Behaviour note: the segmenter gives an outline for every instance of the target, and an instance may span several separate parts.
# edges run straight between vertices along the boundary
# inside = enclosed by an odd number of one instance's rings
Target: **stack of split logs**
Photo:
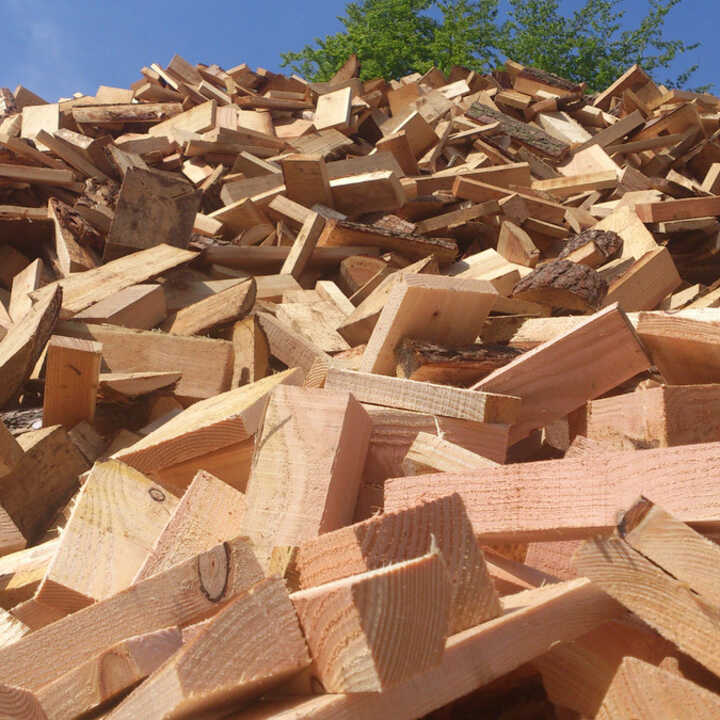
[[[326,84],[239,65],[227,70],[174,57],[166,68],[153,63],[129,89],[107,87],[50,104],[26,88],[0,89],[0,610],[0,717],[28,720],[206,718],[241,720],[686,719],[720,718],[720,335],[720,97],[660,87],[637,65],[597,96],[561,78],[509,61],[503,71],[485,77],[463,69],[362,82],[355,56]]]

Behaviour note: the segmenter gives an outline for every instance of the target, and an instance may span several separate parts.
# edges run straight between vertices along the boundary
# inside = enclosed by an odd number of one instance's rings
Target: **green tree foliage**
[[[676,58],[699,46],[665,38],[664,27],[667,15],[682,0],[647,0],[647,14],[636,27],[625,29],[623,0],[586,0],[581,8],[569,14],[562,12],[558,0],[510,0],[507,18],[499,21],[499,0],[364,0],[348,4],[340,21],[344,28],[341,32],[321,38],[297,52],[282,54],[283,63],[310,80],[326,81],[335,73],[351,53],[356,53],[361,61],[361,79],[378,77],[395,78],[414,72],[424,73],[433,65],[446,72],[456,64],[482,72],[488,72],[498,67],[500,59],[504,57],[551,72],[577,82],[586,81],[590,90],[603,89],[635,62],[651,73],[669,68]],[[675,78],[663,79],[666,84],[676,87],[685,86],[697,66],[693,66]]]

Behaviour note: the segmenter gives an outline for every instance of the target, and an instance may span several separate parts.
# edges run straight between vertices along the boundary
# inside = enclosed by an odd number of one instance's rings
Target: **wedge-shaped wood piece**
[[[655,666],[660,666],[672,677],[680,678],[684,676],[712,687],[715,683],[709,672],[676,649],[673,645],[647,626],[635,621],[613,620],[600,626],[571,642],[555,644],[549,652],[535,660],[534,664],[542,675],[543,683],[552,702],[575,711],[586,717],[596,718],[606,693],[623,661],[627,657]],[[610,717],[631,717],[622,714]]]
[[[667,248],[663,247],[648,252],[623,274],[609,285],[608,292],[604,301],[605,306],[616,302],[620,308],[626,312],[656,309],[663,299],[675,291],[683,283],[670,253]]]
[[[517,397],[499,395],[394,377],[330,368],[326,379],[325,388],[333,390],[349,391],[361,402],[408,410],[489,423],[514,423],[519,416],[521,400]]]
[[[176,626],[127,638],[115,644],[89,660],[75,667],[55,681],[37,691],[36,698],[48,717],[66,720],[82,715],[117,697],[154,672],[183,646],[182,632]],[[0,690],[0,699],[4,694]]]
[[[190,183],[178,180],[156,171],[130,167],[124,176],[110,230],[107,237],[104,256],[106,260],[135,251],[153,247],[162,243],[179,248],[187,248],[196,216],[199,211],[201,196]]]
[[[647,499],[643,497],[626,513],[620,526],[620,530],[625,541],[645,557],[687,585],[703,598],[715,606],[720,607],[720,582],[717,577],[716,569],[720,560],[720,549],[717,544],[704,537]]]
[[[588,540],[576,553],[574,563],[578,574],[585,576],[614,599],[621,603],[683,651],[717,675],[720,670],[720,608],[694,593],[687,584],[676,579],[617,536],[606,539]]]
[[[61,317],[69,318],[93,304],[105,299],[125,288],[147,280],[177,266],[188,262],[197,257],[197,253],[162,244],[107,263],[99,268],[81,273],[76,273],[48,286],[54,288],[58,286],[63,289],[63,302]],[[45,290],[44,288],[31,294],[36,302]]]
[[[162,285],[141,284],[128,287],[92,305],[85,310],[76,314],[75,318],[87,323],[105,323],[129,328],[149,330],[160,324],[167,317],[167,305]]]
[[[61,323],[57,334],[94,340],[103,345],[103,368],[111,372],[131,373],[138,372],[166,371],[170,368],[183,374],[174,391],[177,396],[197,401],[211,397],[230,389],[233,367],[233,345],[227,341],[202,337],[186,337],[157,332],[142,331],[102,324],[87,324],[77,321]]]
[[[4,422],[0,421],[0,477],[8,474],[18,465],[22,458],[23,454],[23,449],[7,428]]]
[[[116,460],[108,460],[94,465],[73,506],[69,521],[63,531],[59,548],[36,594],[37,601],[67,613],[74,612],[92,603],[106,599],[129,587],[151,548],[176,508],[179,501],[166,490],[158,487],[136,470]],[[94,560],[89,564],[86,559],[92,556]]]
[[[228,240],[256,226],[267,226],[268,234],[272,228],[268,217],[251,199],[246,197],[236,202],[231,203],[211,213],[208,217],[212,220],[221,222]]]
[[[667,720],[682,720],[690,717],[700,720],[712,720],[720,715],[720,698],[715,694],[682,677],[635,658],[627,657],[622,662],[607,691],[600,708],[595,716],[596,720],[614,720],[618,718],[667,718]]]
[[[653,236],[645,226],[638,216],[633,207],[626,206],[619,208],[595,225],[593,230],[612,231],[618,234],[623,239],[623,246],[621,256],[623,258],[634,257],[637,261],[650,251],[657,250],[658,246]]]
[[[139,569],[133,582],[137,583],[207,550],[221,542],[230,540],[240,534],[242,520],[246,506],[244,495],[223,481],[204,471],[199,471],[185,493]]]
[[[505,615],[452,636],[448,641],[441,664],[381,693],[325,695],[307,699],[290,699],[259,706],[255,709],[231,716],[231,720],[294,720],[299,717],[311,717],[315,720],[374,720],[380,717],[391,717],[395,720],[414,720],[448,704],[508,673],[545,652],[555,642],[572,639],[587,632],[597,625],[622,613],[622,608],[584,578],[564,583],[518,593],[503,599]]]
[[[156,671],[115,709],[106,716],[110,720],[136,719],[159,720],[163,718],[200,717],[227,704],[250,700],[301,671],[311,663],[299,624],[282,579],[270,578],[256,584],[222,609],[178,652]]]
[[[506,220],[502,224],[498,240],[497,251],[500,255],[510,262],[519,264],[528,267],[534,267],[537,263],[540,257],[540,250],[536,247],[531,238],[524,230],[510,221]]]
[[[0,557],[24,549],[26,545],[26,540],[5,510],[0,505]]]
[[[42,543],[33,547],[11,553],[0,558],[0,607],[8,610],[32,597],[45,574],[48,566],[56,551],[59,541],[57,539]]]
[[[168,467],[248,439],[256,433],[262,420],[269,393],[279,384],[301,384],[304,374],[296,368],[260,380],[250,385],[228,391],[194,404],[135,444],[116,453],[115,458],[143,472],[147,472]]]
[[[414,440],[403,461],[403,469],[408,476],[432,472],[450,472],[484,468],[496,466],[496,462],[464,448],[437,435],[420,432]]]
[[[643,492],[683,521],[703,530],[715,530],[720,524],[717,519],[720,506],[710,479],[714,468],[720,463],[720,442],[635,452],[608,452],[591,457],[524,463],[461,473],[447,473],[388,480],[384,487],[385,512],[389,512],[408,507],[423,499],[435,498],[457,491],[462,497],[476,533],[488,542],[524,542],[587,538],[611,530],[615,525],[619,508],[630,507]]]
[[[359,215],[365,213],[396,210],[404,206],[406,202],[406,196],[399,179],[393,171],[382,170],[348,177],[338,178],[330,182],[334,208],[349,216]]]
[[[148,372],[144,373],[101,373],[99,377],[99,386],[102,393],[115,393],[129,397],[135,397],[153,392],[157,390],[175,385],[183,375],[179,372]]]
[[[116,643],[130,637],[177,625],[183,627],[203,619],[216,612],[236,596],[263,579],[263,574],[245,538],[227,542],[131,587],[102,602],[97,603],[42,628],[10,647],[0,650],[0,682],[22,686],[34,691],[58,679],[69,669],[85,662]],[[38,657],[51,658],[52,662],[39,662]]]
[[[497,292],[490,283],[483,281],[421,275],[407,275],[392,290],[369,339],[360,368],[363,372],[387,375],[394,373],[396,364],[394,350],[405,336],[451,345],[469,344],[475,340],[497,297]]]
[[[267,405],[262,429],[258,436],[252,470],[247,490],[247,509],[243,523],[243,531],[252,539],[260,562],[266,567],[274,546],[294,545],[347,524],[352,521],[371,430],[370,419],[359,403],[350,393],[278,385],[273,392]],[[323,438],[323,444],[316,443],[318,436]]]
[[[461,499],[456,493],[430,502],[422,501],[410,508],[375,516],[363,522],[337,530],[301,544],[296,559],[299,587],[309,588],[378,569],[424,555],[433,536],[445,562],[451,585],[449,632],[456,633],[499,615],[500,609],[498,598],[488,574],[483,555],[475,538]]]
[[[56,335],[51,337],[47,345],[47,352],[43,412],[43,426],[60,425],[71,428],[83,420],[92,423],[95,415],[96,403],[102,354],[102,345],[96,342]]]
[[[5,610],[0,609],[0,649],[12,645],[30,632],[27,626]]]
[[[305,270],[325,226],[325,219],[317,213],[312,212],[304,221],[279,274],[290,275],[298,280]]]
[[[314,662],[313,675],[318,678],[327,693],[381,692],[441,662],[447,636],[451,596],[451,587],[442,556],[436,548],[427,555],[295,593],[291,597]]]
[[[649,367],[650,362],[641,343],[624,313],[616,307],[610,307],[589,318],[575,329],[543,344],[519,357],[474,385],[472,389],[518,396],[523,399],[518,420],[512,430],[512,437],[517,441],[527,436],[531,430],[542,427],[565,416],[594,397],[601,395]],[[554,368],[549,375],[547,368]]]
[[[588,404],[587,423],[587,437],[609,448],[628,450],[711,442],[720,436],[720,385],[669,385],[592,401]]]
[[[41,259],[37,259],[14,276],[12,283],[12,287],[10,301],[8,308],[9,315],[13,322],[20,322],[24,315],[32,309],[32,302],[27,294],[38,289],[42,286],[43,282],[44,265]]]
[[[257,291],[255,279],[252,277],[216,294],[182,309],[173,315],[163,324],[162,329],[171,334],[187,336],[205,333],[214,327],[225,325],[243,318],[252,308],[255,302]]]
[[[640,313],[637,325],[638,335],[646,346],[653,361],[667,383],[677,385],[712,383],[720,383],[720,327],[710,323],[683,317],[668,313]]]
[[[87,462],[61,425],[22,433],[17,439],[24,452],[23,457],[13,471],[0,479],[0,504],[10,516],[17,527],[28,541],[34,542],[44,533],[56,512],[68,501],[77,487],[79,475],[88,469]]]
[[[4,407],[8,401],[14,398],[30,375],[46,344],[51,335],[61,309],[63,293],[61,288],[42,289],[33,308],[18,322],[13,324],[0,342],[0,407]]]

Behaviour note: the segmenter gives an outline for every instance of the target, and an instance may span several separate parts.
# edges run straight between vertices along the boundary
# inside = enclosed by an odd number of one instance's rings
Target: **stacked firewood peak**
[[[176,54],[166,68],[152,63],[129,88],[108,87],[49,103],[24,86],[0,94],[0,718],[51,720],[96,716],[110,719],[373,720],[720,718],[720,490],[720,97],[662,87],[635,65],[601,93],[512,61],[491,76],[461,68],[362,82],[356,56],[323,84],[246,66],[193,65]]]

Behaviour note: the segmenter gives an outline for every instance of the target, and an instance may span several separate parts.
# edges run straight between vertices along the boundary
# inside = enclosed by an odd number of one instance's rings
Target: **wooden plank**
[[[48,290],[44,288],[37,292],[37,302],[21,321],[12,325],[0,342],[0,397],[0,408],[16,396],[31,373],[47,342],[51,335],[60,312],[63,295],[62,289],[57,287]]]
[[[623,312],[614,306],[601,311],[584,321],[574,329],[527,352],[474,385],[471,389],[518,396],[523,399],[519,418],[510,435],[516,441],[525,437],[533,430],[563,417],[589,400],[599,396],[649,367],[650,360],[636,334]],[[552,375],[547,373],[547,367],[553,368]]]
[[[29,293],[38,289],[43,285],[43,277],[45,270],[42,260],[38,258],[14,276],[12,283],[10,302],[8,309],[10,317],[15,323],[20,322],[25,315],[32,309],[32,302],[28,296]]]
[[[160,324],[167,317],[167,306],[163,286],[151,284],[138,284],[125,288],[94,304],[75,315],[76,319],[88,323],[105,323],[134,329],[149,330]]]
[[[71,428],[83,420],[93,423],[95,415],[96,403],[103,346],[95,342],[56,335],[50,338],[47,348],[46,370],[43,409],[43,423],[45,427],[58,424]]]
[[[257,381],[249,385],[212,396],[191,406],[133,445],[117,452],[114,457],[142,472],[148,472],[168,467],[248,439],[258,430],[264,412],[268,394],[281,383],[300,384],[304,374],[296,368]]]
[[[21,182],[52,185],[58,187],[73,188],[77,185],[72,170],[42,168],[22,165],[14,165],[2,163],[0,166],[0,177]]]
[[[475,339],[497,296],[495,289],[488,283],[483,281],[409,274],[405,276],[391,291],[370,337],[360,368],[362,372],[390,375],[395,369],[394,350],[404,336],[452,345],[460,345],[470,343]]]
[[[518,464],[461,473],[448,473],[389,480],[384,485],[385,512],[408,507],[422,499],[427,500],[457,491],[463,499],[475,531],[489,542],[527,542],[586,538],[607,532],[615,526],[618,509],[631,506],[640,495],[646,494],[683,521],[705,531],[718,526],[718,500],[713,494],[709,471],[720,459],[720,442],[699,445],[647,450],[640,452],[607,452],[595,456]]]
[[[333,128],[342,131],[349,130],[352,106],[352,89],[348,87],[321,95],[318,99],[313,122],[316,130],[320,131]]]
[[[325,227],[325,219],[317,213],[312,212],[305,220],[280,270],[280,274],[288,274],[298,280],[305,270]]]
[[[349,393],[283,386],[277,386],[270,398],[256,446],[256,452],[247,490],[247,509],[243,522],[243,531],[252,539],[258,559],[265,568],[275,546],[293,545],[349,523],[352,519],[370,435],[370,419],[357,401]],[[325,439],[320,448],[313,439],[319,435]],[[312,427],[312,437],[307,432]]]
[[[13,616],[4,610],[0,610],[0,649],[10,646],[18,641],[30,632],[29,628],[24,624]]]
[[[0,682],[20,685],[34,692],[61,677],[67,669],[85,662],[112,645],[129,637],[176,625],[183,627],[215,613],[239,594],[264,578],[246,539],[241,538],[216,546],[211,550],[131,587],[106,600],[92,605],[34,632],[13,645],[0,650]],[[38,663],[38,653],[43,657],[52,656],[53,662]]]
[[[48,717],[72,717],[84,714],[117,697],[151,674],[182,647],[182,634],[176,626],[127,638],[106,649],[98,655],[70,670],[55,681],[40,689],[36,694],[37,701]]]
[[[396,720],[415,720],[497,679],[546,651],[548,646],[557,641],[570,640],[619,614],[619,607],[584,579],[515,594],[503,599],[506,615],[450,637],[441,664],[383,693],[325,695],[313,698],[294,698],[261,704],[255,709],[230,716],[229,720],[293,720],[299,717],[311,717],[315,720],[373,720],[379,717],[392,717]]]
[[[169,135],[176,130],[183,130],[188,132],[201,133],[208,131],[214,127],[217,104],[215,100],[209,100],[208,102],[198,105],[154,125],[149,128],[148,133],[153,136]]]
[[[665,447],[714,441],[720,434],[720,422],[717,414],[720,410],[720,385],[675,385],[658,387],[588,402],[586,431],[589,439],[601,443],[604,447],[619,450],[629,450],[653,447]]]
[[[582,151],[593,145],[597,145],[604,147],[615,143],[639,127],[645,124],[645,119],[643,115],[639,110],[636,110],[612,125],[598,132],[589,140],[580,146],[576,151]]]
[[[104,600],[129,587],[152,545],[165,526],[178,504],[177,498],[152,483],[138,471],[114,459],[95,463],[73,506],[70,518],[60,537],[60,545],[35,596],[38,602],[57,609],[64,614],[72,613],[95,602]],[[95,557],[92,563],[86,562],[89,556]]]
[[[234,324],[229,338],[233,344],[234,352],[234,366],[231,387],[234,388],[253,383],[269,374],[269,347],[256,316],[252,315]]]
[[[111,372],[141,372],[166,371],[169,367],[183,374],[175,389],[175,394],[180,397],[201,400],[229,390],[233,367],[233,357],[232,344],[226,341],[200,337],[186,337],[157,332],[150,332],[99,324],[88,324],[77,321],[60,323],[57,334],[93,340],[103,345],[103,368]]]
[[[642,498],[625,514],[619,529],[625,542],[646,558],[682,582],[687,584],[692,590],[715,607],[720,607],[720,584],[714,571],[720,558],[720,549],[715,543],[701,535],[646,498]]]
[[[451,442],[439,436],[423,432],[419,432],[403,460],[403,468],[405,475],[410,476],[431,472],[449,472],[491,467],[497,465],[494,461]]]
[[[357,216],[366,213],[398,210],[406,204],[406,195],[398,177],[391,171],[384,170],[353,176],[340,178],[329,181],[332,194],[332,206],[339,211],[349,216]]]
[[[25,453],[14,470],[0,479],[0,504],[10,516],[17,527],[30,542],[36,541],[47,528],[56,512],[67,502],[77,487],[78,476],[89,468],[87,462],[61,425],[23,433],[16,439]]]
[[[319,300],[315,302],[306,302],[284,303],[277,306],[276,316],[278,320],[309,340],[319,350],[329,353],[350,350],[350,345],[335,331],[335,326],[343,321],[344,317],[337,310],[336,306],[328,301]]]
[[[0,505],[0,556],[7,555],[22,550],[26,547],[27,542],[5,510]]]
[[[609,720],[622,717],[661,717],[673,720],[690,717],[700,720],[710,720],[720,714],[720,700],[716,694],[697,685],[689,680],[660,668],[632,657],[626,657],[622,662],[608,689],[596,716],[597,720]]]
[[[249,198],[245,198],[229,204],[211,213],[208,217],[213,220],[217,220],[223,224],[226,236],[234,236],[242,233],[258,225],[270,226],[270,221],[263,211]]]
[[[332,207],[333,201],[326,163],[321,155],[309,155],[291,154],[281,159],[282,175],[286,190],[287,198],[307,208],[312,208],[315,204],[319,203]]]
[[[298,575],[298,587],[304,589],[331,583],[340,579],[376,570],[423,555],[434,538],[445,562],[452,587],[450,603],[449,632],[456,633],[498,616],[500,612],[499,600],[488,574],[483,555],[474,537],[472,528],[460,497],[456,494],[428,502],[422,501],[409,509],[377,515],[365,521],[330,532],[302,543],[298,549],[295,563]]]
[[[517,420],[521,402],[519,398],[475,391],[394,377],[390,377],[334,368],[329,368],[325,385],[327,389],[351,392],[359,401],[383,406],[489,423],[502,423],[511,424]]]
[[[291,598],[314,662],[313,670],[327,692],[334,693],[381,692],[441,662],[447,636],[451,599],[451,586],[440,551],[434,546],[427,555],[294,593]]]
[[[23,449],[9,431],[4,423],[0,419],[0,478],[13,471],[21,461],[23,456]]]
[[[574,562],[577,572],[590,579],[604,591],[633,612],[684,652],[716,674],[720,663],[718,648],[720,644],[720,609],[692,592],[688,585],[676,579],[646,558],[618,537],[596,539],[585,543],[576,553]]]
[[[617,173],[611,170],[597,173],[534,181],[531,189],[542,192],[546,192],[560,198],[564,198],[592,190],[602,190],[616,187],[618,183]]]
[[[217,613],[190,641],[106,716],[110,720],[133,719],[143,717],[204,716],[210,711],[248,701],[294,675],[310,664],[310,657],[282,578],[269,578],[250,588]]]
[[[205,471],[199,471],[173,511],[165,526],[155,540],[133,580],[134,584],[155,575],[210,549],[219,543],[231,540],[241,534],[241,525],[246,506],[243,494],[218,478]]]
[[[46,131],[46,129],[42,129],[37,134],[37,140],[50,150],[61,159],[76,170],[84,177],[91,177],[101,180],[106,181],[110,179],[102,170],[98,168],[88,159],[86,155],[70,142],[59,136]],[[56,132],[58,127],[51,131]]]
[[[653,361],[668,384],[699,384],[720,382],[720,328],[713,324],[667,313],[640,313],[637,325],[638,335],[646,346]]]
[[[81,272],[96,268],[98,263],[94,252],[77,241],[75,232],[73,232],[72,225],[76,226],[83,221],[70,207],[54,198],[50,198],[48,204],[48,213],[54,225],[55,245],[54,249],[57,259],[57,265],[61,275],[65,277],[74,272]],[[86,228],[90,229],[87,223]]]
[[[205,252],[205,258],[209,262],[228,267],[265,273],[277,273],[290,252],[291,247],[255,247],[222,246],[208,248]],[[369,255],[379,255],[378,247],[369,246],[353,246],[346,247],[316,247],[309,262],[309,268],[334,268],[344,259],[358,254]]]
[[[670,200],[654,203],[640,203],[635,206],[635,211],[643,222],[647,223],[716,216],[720,215],[720,196],[712,195],[707,197],[690,198],[677,200]]]
[[[96,269],[70,276],[48,286],[52,288],[59,287],[63,289],[63,305],[60,316],[66,319],[128,287],[145,281],[177,266],[189,262],[197,257],[196,253],[163,244],[111,261]],[[32,299],[37,301],[43,289],[31,294]]]
[[[207,332],[215,327],[226,325],[241,319],[250,312],[255,303],[257,289],[255,281],[252,277],[216,294],[181,309],[169,317],[163,324],[162,329],[170,334],[184,336],[199,335]]]

